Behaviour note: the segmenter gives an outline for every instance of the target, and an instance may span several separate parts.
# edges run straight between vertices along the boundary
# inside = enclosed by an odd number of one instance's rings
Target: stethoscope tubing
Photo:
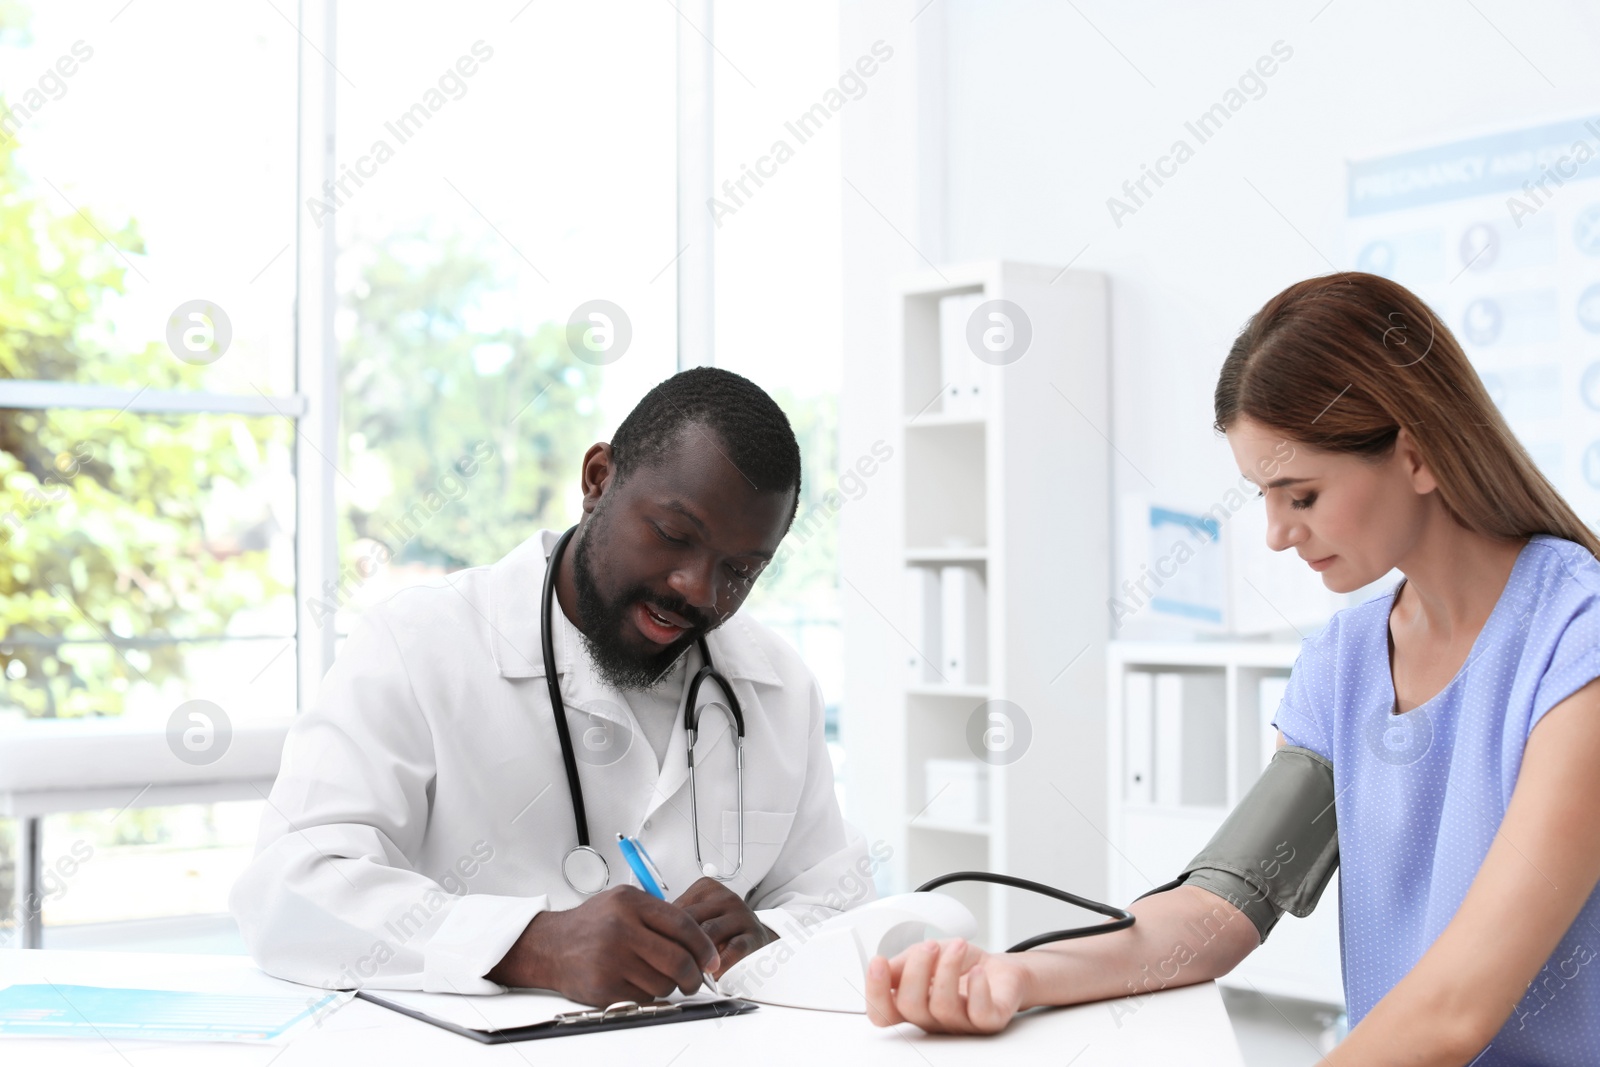
[[[543,582],[541,612],[541,648],[548,692],[569,788],[578,843],[571,853],[584,852],[594,855],[605,875],[604,885],[609,883],[609,865],[591,845],[585,802],[555,662],[553,639],[553,606],[555,598],[555,580],[564,552],[577,529],[576,524],[560,535],[552,549]],[[703,664],[690,682],[685,705],[684,725],[687,735],[687,757],[691,804],[691,819],[696,863],[705,869],[700,844],[694,752],[703,708],[696,707],[699,691],[706,680],[712,680],[722,689],[735,731],[738,851],[734,870],[716,873],[717,880],[729,881],[742,871],[744,836],[743,748],[745,736],[745,721],[740,704],[729,682],[714,667],[706,641],[701,637],[696,640]],[[563,874],[570,888],[584,896],[592,894],[575,885],[564,861]]]
[[[574,748],[566,719],[564,702],[560,690],[559,676],[556,671],[553,643],[552,608],[555,597],[555,579],[563,554],[578,526],[573,526],[561,535],[553,548],[544,578],[541,611],[541,641],[546,681],[573,809],[579,848],[590,848],[587,816]]]

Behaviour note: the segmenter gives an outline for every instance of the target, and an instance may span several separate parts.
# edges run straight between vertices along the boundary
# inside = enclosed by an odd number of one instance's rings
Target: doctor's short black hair
[[[696,367],[677,373],[651,389],[621,423],[610,442],[619,480],[665,457],[685,426],[698,425],[712,434],[732,464],[761,491],[795,491],[795,503],[790,515],[791,523],[798,504],[802,479],[800,448],[785,413],[762,388],[743,376],[720,368]]]

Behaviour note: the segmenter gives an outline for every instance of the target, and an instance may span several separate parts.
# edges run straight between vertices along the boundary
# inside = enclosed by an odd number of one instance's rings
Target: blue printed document
[[[350,999],[353,994],[315,990],[297,994],[248,995],[52,984],[15,984],[0,990],[0,1037],[79,1037],[100,1040],[132,1039],[249,1042],[271,1042],[302,1026],[317,1022]]]

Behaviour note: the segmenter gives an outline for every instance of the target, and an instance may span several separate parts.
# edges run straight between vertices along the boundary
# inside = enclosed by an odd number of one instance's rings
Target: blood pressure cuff
[[[1317,753],[1295,746],[1279,747],[1265,771],[1203,849],[1185,868],[1176,883],[1199,886],[1229,901],[1253,921],[1263,942],[1284,911],[1303,918],[1312,912],[1338,864],[1333,765]]]

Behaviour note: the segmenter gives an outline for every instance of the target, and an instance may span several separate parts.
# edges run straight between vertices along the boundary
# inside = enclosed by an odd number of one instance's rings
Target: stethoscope
[[[742,871],[744,836],[743,751],[745,724],[738,699],[724,676],[714,669],[706,642],[702,637],[697,642],[703,664],[688,685],[684,722],[687,738],[687,761],[690,791],[692,832],[696,863],[706,875],[729,882]],[[707,679],[717,682],[728,701],[724,707],[735,730],[738,847],[736,867],[724,876],[712,865],[703,862],[700,844],[695,773],[695,748],[703,709],[696,707],[699,691]],[[569,887],[582,896],[592,896],[609,885],[609,865],[603,856],[591,846],[583,794],[555,664],[552,631],[553,582],[566,546],[576,531],[576,525],[563,533],[554,544],[544,580],[541,622],[541,640],[545,674],[572,802],[578,843],[565,855],[562,874]],[[918,887],[917,892],[930,891],[951,883],[974,881],[1003,885],[1043,895],[1108,917],[1114,921],[1041,934],[1010,947],[1007,952],[1020,952],[1052,942],[1110,933],[1133,926],[1136,918],[1128,911],[1029,880],[994,873],[966,871],[939,876]]]
[[[714,668],[704,637],[696,639],[703,665],[688,684],[684,723],[687,739],[687,761],[691,807],[691,829],[696,863],[703,873],[720,881],[730,881],[742,871],[744,838],[743,750],[745,723],[738,700],[726,678]],[[717,682],[728,703],[712,702],[707,705],[723,707],[734,729],[737,782],[737,862],[733,870],[722,874],[716,866],[702,861],[697,803],[695,750],[703,708],[696,708],[699,691],[707,679]],[[541,638],[544,670],[572,803],[578,843],[565,856],[562,867],[563,878],[573,891],[585,897],[601,892],[609,883],[609,866],[605,858],[591,846],[581,783],[556,669],[552,633],[552,606],[554,599],[554,579],[567,544],[577,529],[576,525],[563,533],[554,544],[544,579],[541,615]]]

